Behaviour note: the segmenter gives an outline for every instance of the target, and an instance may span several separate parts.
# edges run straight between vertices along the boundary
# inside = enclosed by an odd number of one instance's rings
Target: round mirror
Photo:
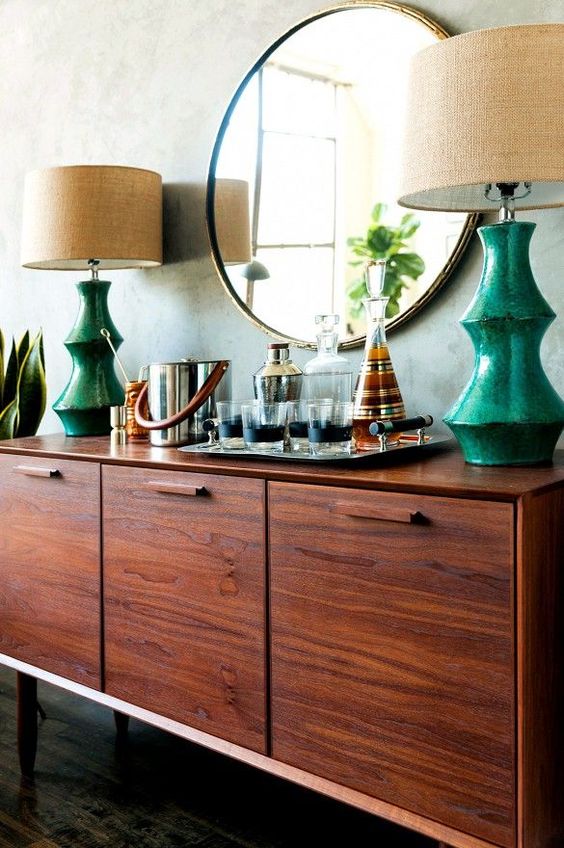
[[[478,220],[462,213],[411,212],[396,205],[409,61],[414,53],[448,34],[417,10],[387,2],[341,4],[297,25],[262,56],[236,92],[224,119],[213,151],[208,186],[208,223],[215,262],[230,295],[246,316],[272,335],[300,346],[313,346],[315,314],[339,313],[341,346],[353,346],[363,342],[364,324],[362,300],[365,295],[363,267],[367,260],[387,258],[386,283],[388,330],[416,314],[445,282],[460,257]]]

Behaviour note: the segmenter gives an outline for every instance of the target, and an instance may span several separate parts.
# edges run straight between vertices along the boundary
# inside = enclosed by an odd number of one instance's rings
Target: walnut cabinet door
[[[272,659],[271,676],[273,757],[504,847],[514,844],[515,766],[513,608],[513,508],[511,504],[275,483],[269,484]]]
[[[180,472],[103,466],[103,487],[105,690],[109,694],[201,730],[258,751],[265,751],[265,618],[264,481]]]
[[[0,652],[61,676],[96,689],[100,687],[100,526],[99,511],[100,465],[93,463],[3,454],[0,458]]]

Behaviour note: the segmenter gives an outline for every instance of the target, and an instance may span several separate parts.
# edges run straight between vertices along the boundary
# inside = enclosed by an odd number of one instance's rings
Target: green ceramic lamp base
[[[124,391],[115,374],[113,354],[105,338],[99,333],[103,326],[107,328],[115,348],[120,346],[122,339],[111,319],[107,303],[107,297],[111,282],[99,280],[89,280],[77,284],[80,300],[79,313],[75,324],[65,343],[72,359],[72,372],[68,384],[53,406],[54,410],[60,417],[67,435],[73,436],[105,435],[110,433],[110,406],[124,404]]]
[[[564,425],[564,404],[548,380],[540,361],[540,346],[543,335],[556,316],[536,286],[529,264],[529,244],[535,225],[527,222],[506,221],[480,228],[479,232],[485,251],[484,271],[476,294],[461,322],[469,334],[475,347],[475,363],[473,375],[461,396],[443,419],[458,440],[467,463],[483,465],[521,465],[551,462],[555,446]]]
[[[562,430],[562,423],[551,425],[539,425],[532,423],[497,424],[487,423],[474,425],[457,422],[450,422],[445,420],[458,440],[466,462],[479,465],[501,466],[550,464],[556,443]]]
[[[98,436],[107,435],[111,430],[109,422],[109,407],[105,407],[101,409],[63,409],[59,408],[55,410],[59,416],[63,424],[66,436]]]

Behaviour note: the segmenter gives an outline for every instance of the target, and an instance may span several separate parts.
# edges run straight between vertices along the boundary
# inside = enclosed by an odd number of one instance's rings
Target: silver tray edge
[[[396,454],[402,454],[406,451],[416,451],[451,441],[450,436],[431,436],[424,444],[420,445],[416,443],[405,443],[390,447],[385,451],[376,450],[372,451],[358,451],[347,454],[332,456],[316,456],[304,453],[278,452],[255,452],[247,450],[223,450],[218,446],[211,446],[206,443],[193,445],[188,445],[177,448],[180,452],[195,453],[228,457],[241,457],[256,459],[275,459],[283,461],[325,463],[359,461],[380,458],[387,458]]]

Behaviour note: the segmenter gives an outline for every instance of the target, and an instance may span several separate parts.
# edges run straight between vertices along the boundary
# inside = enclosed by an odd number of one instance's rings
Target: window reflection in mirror
[[[407,313],[430,289],[453,253],[468,222],[465,214],[408,212],[395,205],[405,112],[404,107],[409,60],[413,53],[437,40],[441,32],[417,19],[385,8],[349,8],[311,21],[282,42],[247,81],[221,137],[215,177],[243,179],[249,183],[253,265],[224,268],[236,296],[261,322],[285,337],[313,341],[315,314],[337,312],[341,317],[341,338],[346,341],[364,334],[362,266],[368,258],[388,258],[388,316],[393,323]]]

